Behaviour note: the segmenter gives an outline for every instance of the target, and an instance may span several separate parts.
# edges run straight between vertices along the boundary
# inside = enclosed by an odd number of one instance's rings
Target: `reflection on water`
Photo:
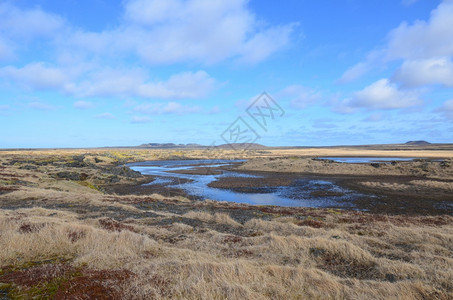
[[[239,160],[175,160],[171,161],[153,161],[137,163],[133,163],[128,165],[131,169],[138,171],[145,175],[151,175],[155,176],[155,180],[147,185],[160,184],[169,187],[181,188],[187,192],[187,194],[205,199],[243,203],[258,205],[273,205],[295,207],[353,207],[353,200],[363,197],[364,195],[341,187],[329,181],[324,180],[302,179],[295,179],[291,185],[287,186],[255,188],[260,192],[250,193],[243,193],[225,189],[212,188],[207,185],[221,177],[242,177],[246,180],[251,177],[260,178],[258,176],[230,171],[225,171],[221,174],[213,175],[208,172],[203,175],[195,175],[172,173],[168,171],[185,170],[192,169],[199,166],[206,167],[212,167],[225,166],[237,162],[243,162]]]

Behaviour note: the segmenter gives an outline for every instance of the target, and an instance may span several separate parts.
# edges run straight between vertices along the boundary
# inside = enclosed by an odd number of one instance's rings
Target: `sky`
[[[400,143],[412,140],[426,140],[433,143],[453,143],[453,0],[436,1],[432,0],[284,0],[280,1],[260,0],[28,0],[0,1],[0,148],[31,148],[132,146],[148,143],[194,143],[216,145],[232,142],[255,142],[270,146],[311,146]]]

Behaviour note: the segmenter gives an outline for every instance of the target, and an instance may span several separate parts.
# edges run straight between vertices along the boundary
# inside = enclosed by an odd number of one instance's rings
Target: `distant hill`
[[[418,140],[420,141],[409,141],[404,144],[406,145],[428,145],[432,144],[428,142],[423,140]]]

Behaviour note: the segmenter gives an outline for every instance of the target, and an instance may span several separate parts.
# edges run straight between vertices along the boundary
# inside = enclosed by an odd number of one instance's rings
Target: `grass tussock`
[[[337,214],[323,221],[331,226],[319,228],[301,224],[299,218],[277,216],[271,220],[255,218],[241,224],[225,213],[212,214],[207,212],[190,211],[180,216],[181,223],[176,221],[168,225],[150,225],[147,219],[123,222],[107,218],[81,220],[77,214],[40,208],[0,212],[0,264],[2,268],[0,281],[12,290],[11,295],[33,295],[38,287],[41,294],[58,295],[77,295],[83,289],[94,298],[99,290],[116,299],[128,295],[138,299],[154,298],[159,299],[181,298],[190,299],[293,299],[302,298],[335,299],[339,298],[358,299],[386,299],[391,298],[408,299],[453,298],[453,249],[452,218],[448,218],[445,225],[419,225],[393,224],[395,220],[375,221],[362,225],[351,219],[351,223],[339,223],[338,219],[347,217]],[[197,224],[201,221],[205,226],[188,226],[191,220]],[[356,226],[362,226],[363,234],[358,234]]]
[[[182,216],[188,218],[193,219],[197,219],[204,222],[220,224],[224,224],[234,226],[241,226],[241,224],[240,224],[231,218],[228,214],[222,213],[217,213],[211,214],[207,212],[195,211],[190,211]]]

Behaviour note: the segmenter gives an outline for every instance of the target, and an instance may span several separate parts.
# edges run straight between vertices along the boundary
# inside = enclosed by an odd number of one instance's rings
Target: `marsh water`
[[[244,162],[240,160],[171,160],[167,161],[152,161],[136,163],[132,163],[128,165],[131,169],[140,172],[145,175],[153,175],[155,180],[147,184],[150,185],[158,184],[164,187],[183,189],[190,197],[191,195],[200,199],[208,199],[258,205],[273,205],[295,207],[325,207],[354,208],[354,201],[363,197],[366,195],[338,186],[334,181],[305,178],[295,178],[291,185],[272,187],[256,187],[253,192],[239,192],[234,190],[208,187],[208,184],[223,177],[238,177],[244,180],[252,177],[256,178],[261,176],[243,173],[227,170],[223,170],[221,174],[207,172],[204,174],[194,175],[190,174],[172,173],[172,171],[178,171],[189,170],[201,167],[207,167],[211,168],[227,166],[235,163]]]

